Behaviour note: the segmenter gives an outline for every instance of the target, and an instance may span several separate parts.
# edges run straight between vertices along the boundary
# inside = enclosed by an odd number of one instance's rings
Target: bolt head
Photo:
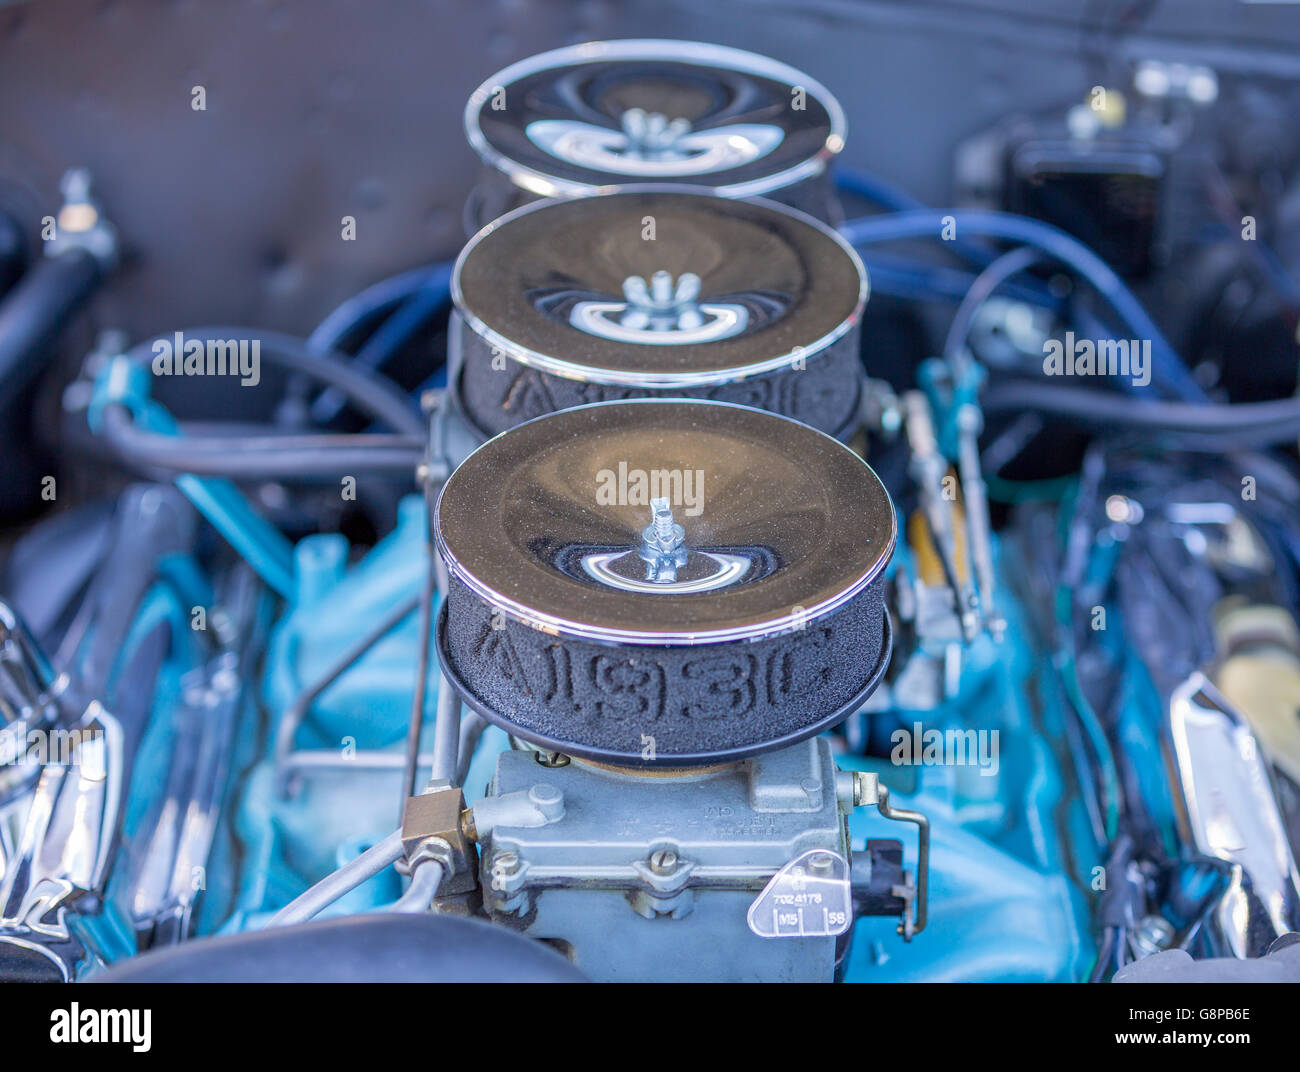
[[[663,849],[653,852],[649,861],[651,870],[657,874],[668,874],[676,869],[678,862],[678,855],[672,849]]]
[[[809,863],[809,867],[812,871],[820,873],[830,872],[834,864],[834,857],[828,852],[823,852],[817,854],[810,858]]]

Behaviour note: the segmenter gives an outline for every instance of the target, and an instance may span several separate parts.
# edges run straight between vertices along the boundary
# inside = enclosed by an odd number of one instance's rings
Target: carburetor
[[[592,980],[830,980],[856,913],[900,914],[905,938],[923,926],[928,825],[922,815],[890,809],[887,790],[871,775],[838,770],[824,731],[859,709],[882,677],[892,645],[882,578],[897,535],[892,503],[870,467],[835,439],[788,418],[725,402],[643,400],[592,404],[534,419],[491,440],[468,458],[445,484],[434,511],[434,532],[450,585],[436,633],[444,679],[470,708],[508,731],[516,747],[500,756],[486,796],[465,813],[461,833],[479,844],[482,904],[492,919],[558,946]],[[875,843],[852,860],[845,821],[849,810],[864,803],[921,828],[916,878],[903,873],[897,844]]]

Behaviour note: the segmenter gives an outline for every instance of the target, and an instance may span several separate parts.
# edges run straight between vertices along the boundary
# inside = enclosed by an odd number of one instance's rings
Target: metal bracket
[[[914,824],[918,829],[918,861],[915,888],[908,886],[897,888],[894,893],[905,900],[903,919],[898,926],[898,932],[907,942],[923,930],[927,922],[930,831],[928,818],[922,813],[908,809],[896,808],[891,805],[888,787],[881,784],[875,772],[856,771],[852,773],[854,806],[875,805],[882,818]]]
[[[462,815],[465,810],[465,800],[460,788],[443,780],[431,783],[424,793],[407,799],[402,826],[402,842],[407,864],[412,867],[423,859],[436,859],[444,868],[444,879],[438,895],[444,897],[471,892],[477,888],[477,852],[463,830]]]

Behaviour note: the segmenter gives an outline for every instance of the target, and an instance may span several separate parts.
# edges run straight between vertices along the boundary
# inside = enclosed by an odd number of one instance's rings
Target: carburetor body
[[[540,826],[497,824],[481,839],[483,904],[495,921],[558,945],[591,979],[653,981],[830,981],[842,946],[836,913],[850,911],[831,891],[805,894],[809,903],[785,905],[794,920],[778,925],[775,937],[760,936],[751,924],[750,911],[774,876],[791,861],[811,853],[846,897],[849,886],[843,863],[849,859],[846,817],[853,804],[852,775],[839,776],[824,738],[814,738],[781,750],[719,767],[659,773],[602,767],[578,761],[548,768],[531,749],[501,753],[489,795],[499,798],[518,793],[563,799],[559,817]],[[769,912],[759,925],[773,923]]]

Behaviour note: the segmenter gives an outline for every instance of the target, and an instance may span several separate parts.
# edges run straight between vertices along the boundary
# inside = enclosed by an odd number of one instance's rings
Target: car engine
[[[357,28],[368,17],[386,42],[428,29],[408,5],[314,20],[301,2],[258,15],[41,1],[0,5],[0,210],[0,395],[6,464],[0,484],[0,980],[13,981],[1071,982],[1300,979],[1300,132],[1299,28],[1258,4],[1245,37],[1210,49],[1230,5],[1203,3],[1181,45],[1176,4],[983,4],[677,5],[441,13],[473,42],[421,83],[438,131],[421,131],[404,83]],[[288,67],[245,97],[228,46],[256,16]],[[116,62],[148,36],[179,45],[160,74],[135,73]],[[1036,33],[1051,77],[997,69]],[[104,42],[75,74],[54,41]]]

